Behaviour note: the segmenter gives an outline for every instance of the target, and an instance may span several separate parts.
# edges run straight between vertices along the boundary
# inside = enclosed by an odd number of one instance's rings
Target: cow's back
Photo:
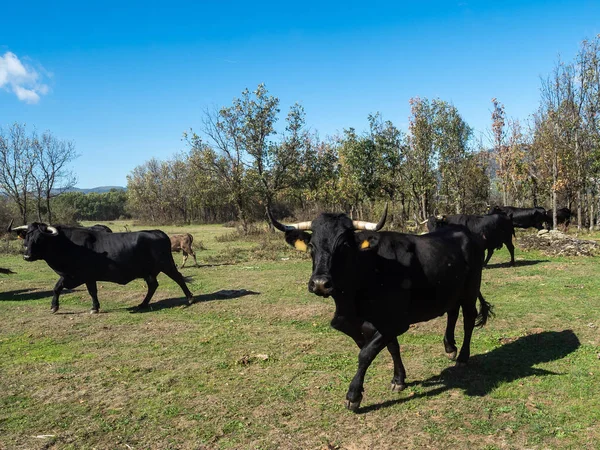
[[[156,276],[165,264],[174,264],[171,253],[169,238],[165,233],[159,230],[143,230],[145,231],[117,233],[95,232],[85,240],[85,249],[89,251],[87,255],[77,258],[79,263],[83,265],[89,277],[93,278],[99,281],[111,281],[122,284],[127,283],[137,278],[144,278],[149,275]]]
[[[429,320],[445,313],[448,309],[448,304],[458,304],[461,298],[479,291],[483,260],[480,247],[467,229],[456,227],[448,228],[419,236],[390,232],[379,232],[379,241],[375,250],[362,252],[359,260],[358,281],[359,287],[358,304],[362,315],[379,329],[392,333],[407,323],[414,323]],[[392,316],[395,322],[389,322]]]

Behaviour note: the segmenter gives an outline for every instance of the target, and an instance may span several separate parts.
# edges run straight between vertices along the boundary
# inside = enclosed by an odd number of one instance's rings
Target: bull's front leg
[[[347,316],[339,314],[336,312],[330,324],[335,329],[349,336],[354,340],[358,347],[362,349],[368,339],[365,336],[362,329],[363,321],[355,317]]]
[[[59,297],[61,293],[64,288],[64,277],[61,276],[55,285],[53,289],[53,296],[51,304],[51,311],[52,313],[56,313],[58,311],[59,307]]]
[[[392,392],[400,392],[406,388],[406,371],[401,359],[400,352],[400,347],[396,336],[387,344],[387,348],[392,358],[394,366],[394,375],[391,384],[391,388]],[[370,341],[377,331],[375,327],[369,322],[364,322],[362,326],[362,333]]]
[[[360,351],[358,359],[358,369],[349,387],[346,398],[346,405],[348,409],[355,411],[359,408],[363,397],[362,393],[364,389],[363,387],[365,374],[369,366],[382,349],[390,342],[390,338],[385,337],[378,332],[372,337],[372,338]]]

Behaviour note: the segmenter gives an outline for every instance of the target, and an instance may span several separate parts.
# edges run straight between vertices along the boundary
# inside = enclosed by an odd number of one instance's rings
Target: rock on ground
[[[557,230],[540,230],[537,234],[520,236],[517,240],[519,247],[525,250],[538,250],[548,256],[594,256],[600,254],[600,243],[590,240],[583,240],[566,234]]]

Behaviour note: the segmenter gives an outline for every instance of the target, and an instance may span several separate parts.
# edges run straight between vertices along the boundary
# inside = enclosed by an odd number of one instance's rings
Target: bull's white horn
[[[387,217],[388,205],[386,204],[381,218],[378,223],[359,221],[354,220],[353,223],[354,229],[358,230],[379,231],[384,225]]]
[[[283,224],[274,219],[268,207],[267,210],[267,214],[274,227],[281,231],[302,230],[311,230],[312,221],[307,221],[301,222],[294,224]]]
[[[49,226],[48,227],[47,225],[46,230],[49,231],[52,236],[54,236],[58,235],[58,231],[55,227]]]

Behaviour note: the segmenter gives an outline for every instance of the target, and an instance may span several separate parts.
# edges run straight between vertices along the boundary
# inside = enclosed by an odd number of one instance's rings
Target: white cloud
[[[19,100],[32,104],[39,102],[40,96],[45,94],[49,91],[49,87],[41,82],[39,73],[31,67],[22,63],[14,53],[10,52],[6,52],[3,56],[0,56],[0,88],[15,94]]]

